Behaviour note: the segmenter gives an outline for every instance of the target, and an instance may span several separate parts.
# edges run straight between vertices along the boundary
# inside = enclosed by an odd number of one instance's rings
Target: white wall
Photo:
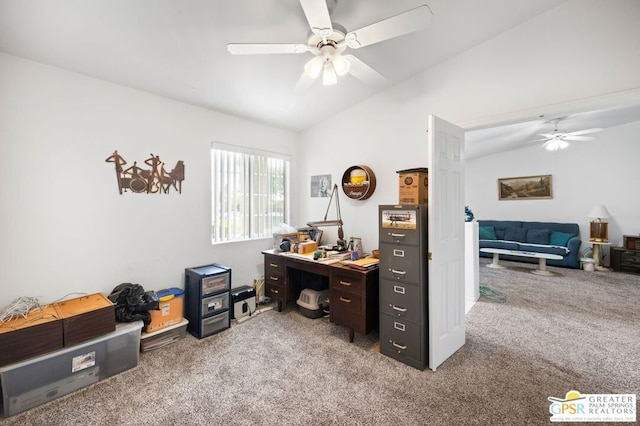
[[[37,296],[46,304],[72,292],[109,294],[114,287],[123,282],[139,283],[149,290],[184,286],[184,268],[216,262],[231,267],[233,286],[249,284],[263,274],[261,250],[271,247],[271,240],[211,246],[210,148],[212,140],[293,154],[294,166],[298,135],[283,131],[7,55],[0,55],[0,249],[0,308],[20,296]],[[166,162],[168,170],[179,160],[184,160],[186,177],[181,194],[118,194],[113,164],[104,161],[116,148],[131,166],[135,160],[141,164],[152,152]]]
[[[598,204],[604,204],[612,216],[609,220],[609,240],[616,245],[622,245],[622,235],[640,235],[640,200],[636,189],[640,181],[635,169],[640,152],[637,136],[640,132],[640,121],[612,128],[599,133],[594,141],[574,142],[565,150],[551,152],[534,145],[521,149],[479,158],[466,163],[467,174],[466,187],[467,200],[477,219],[573,222],[579,224],[582,240],[589,240],[589,219],[587,215],[592,206]],[[553,199],[537,200],[512,200],[498,201],[497,178],[535,175],[551,173],[553,180]],[[589,244],[583,244],[582,249],[589,248]]]
[[[312,174],[332,174],[334,181],[339,181],[345,169],[351,165],[364,164],[372,168],[377,177],[378,188],[370,199],[363,202],[348,200],[342,193],[341,204],[346,234],[362,236],[365,252],[377,247],[377,204],[396,203],[398,199],[396,170],[426,165],[426,138],[427,114],[433,114],[457,124],[495,119],[496,125],[505,116],[513,117],[532,110],[544,112],[561,104],[574,103],[584,99],[601,97],[640,88],[640,48],[637,42],[640,38],[640,2],[629,0],[606,2],[595,0],[579,0],[566,3],[386,91],[334,117],[330,121],[303,133],[304,142],[301,154],[301,219],[319,217],[326,207],[324,199],[310,198],[305,184]],[[611,161],[605,165],[598,165],[599,175],[618,172],[618,162]],[[482,178],[483,170],[471,169],[466,176],[468,183]],[[585,213],[581,209],[579,217],[569,217],[570,212],[557,214],[576,222],[583,222]],[[477,196],[493,197],[495,189],[492,183],[489,192]],[[585,176],[575,176],[574,185],[580,185]],[[573,196],[568,190],[561,195]]]

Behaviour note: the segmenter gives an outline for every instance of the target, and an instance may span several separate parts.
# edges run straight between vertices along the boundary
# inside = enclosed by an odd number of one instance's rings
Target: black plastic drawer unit
[[[198,338],[207,337],[230,327],[230,317],[229,313],[231,280],[231,268],[216,264],[202,266],[185,269],[185,301],[186,317],[189,322],[186,330]]]

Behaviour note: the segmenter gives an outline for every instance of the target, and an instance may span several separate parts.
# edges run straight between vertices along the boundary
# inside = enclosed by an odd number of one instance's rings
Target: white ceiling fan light
[[[544,138],[532,141],[532,143],[539,142],[544,142],[543,147],[548,150],[551,151],[561,150],[566,148],[570,145],[568,141],[587,141],[595,139],[593,136],[583,136],[588,134],[598,132],[604,130],[603,128],[595,128],[587,129],[571,132],[566,132],[566,133],[558,131],[558,123],[563,119],[559,118],[551,121],[554,125],[554,129],[553,133],[548,133],[538,134]]]
[[[295,88],[297,92],[310,86],[312,80],[323,74],[323,84],[332,85],[337,83],[337,77],[349,74],[366,84],[379,85],[385,82],[386,78],[352,55],[341,55],[348,48],[357,49],[427,28],[430,24],[432,13],[429,6],[425,4],[354,31],[348,32],[341,25],[331,22],[331,14],[336,6],[337,0],[299,0],[310,28],[306,44],[292,43],[284,44],[262,43],[231,43],[227,45],[228,52],[234,55],[300,53],[309,52],[316,56],[305,64],[303,74]]]

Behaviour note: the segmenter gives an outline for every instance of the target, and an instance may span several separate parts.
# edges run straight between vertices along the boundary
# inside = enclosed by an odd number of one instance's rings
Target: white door
[[[428,241],[430,257],[428,265],[429,274],[428,293],[429,325],[429,367],[434,370],[465,343],[465,281],[464,244],[465,240],[464,225],[464,130],[431,115],[428,120]]]

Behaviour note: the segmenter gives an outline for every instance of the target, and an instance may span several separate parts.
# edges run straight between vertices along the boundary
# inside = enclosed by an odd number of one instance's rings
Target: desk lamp
[[[347,243],[344,239],[343,224],[341,217],[338,194],[338,187],[335,183],[330,196],[330,197],[326,212],[322,221],[317,221],[307,222],[308,226],[316,227],[327,226],[338,226],[338,238],[337,242],[338,250],[343,251],[347,249]],[[334,196],[335,195],[336,201],[336,209],[337,219],[333,220],[327,220],[328,213]]]
[[[595,205],[590,209],[588,216],[593,219],[590,223],[590,241],[600,242],[604,242],[608,241],[608,224],[606,221],[610,216],[609,212],[604,205]]]

